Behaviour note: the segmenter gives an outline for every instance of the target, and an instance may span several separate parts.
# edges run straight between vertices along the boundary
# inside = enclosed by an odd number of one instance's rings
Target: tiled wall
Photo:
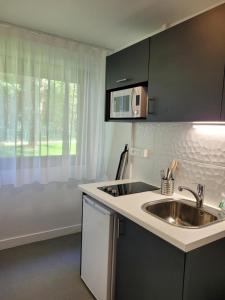
[[[154,184],[160,185],[160,170],[167,167],[172,158],[179,160],[179,165],[176,176],[176,187],[181,184],[195,189],[198,182],[206,185],[206,195],[205,199],[206,203],[217,207],[221,198],[221,193],[225,193],[225,125],[218,126],[214,125],[209,126],[205,125],[197,126],[190,123],[135,123],[134,128],[134,143],[135,147],[144,148],[149,148],[151,153],[148,159],[133,157],[132,177],[143,179]],[[125,143],[130,143],[132,124],[118,123],[113,127],[112,138],[113,142],[111,146],[111,162],[108,166],[108,170],[111,178],[115,172],[115,167],[119,161],[116,161]]]

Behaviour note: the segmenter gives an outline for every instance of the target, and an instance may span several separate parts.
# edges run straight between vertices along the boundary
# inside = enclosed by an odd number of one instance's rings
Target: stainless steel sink
[[[170,198],[172,199],[165,199],[158,201],[146,203],[142,207],[144,211],[170,224],[177,226],[188,228],[199,228],[221,221],[225,219],[225,215],[223,211],[218,210],[205,206],[202,208],[197,208],[196,203],[185,199],[180,199],[178,200]]]

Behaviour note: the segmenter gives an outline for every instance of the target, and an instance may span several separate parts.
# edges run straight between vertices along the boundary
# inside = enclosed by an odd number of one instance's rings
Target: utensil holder
[[[163,179],[162,177],[161,182],[161,194],[164,195],[169,196],[173,195],[174,191],[174,179]]]

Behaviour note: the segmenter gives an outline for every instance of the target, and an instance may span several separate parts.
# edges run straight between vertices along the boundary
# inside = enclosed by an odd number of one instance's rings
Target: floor
[[[10,249],[0,251],[0,299],[3,300],[92,300],[94,299],[81,280],[79,275],[80,269],[80,234],[76,234],[45,241],[39,242]]]

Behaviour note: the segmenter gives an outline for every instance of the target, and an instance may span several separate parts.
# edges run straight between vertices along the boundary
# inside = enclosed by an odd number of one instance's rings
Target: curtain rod
[[[105,50],[110,53],[114,52],[112,51],[114,50],[104,47],[103,47],[89,43],[85,42],[82,42],[71,38],[65,37],[59,35],[46,32],[39,30],[29,28],[24,26],[18,25],[11,23],[3,21],[0,20],[0,26],[10,27],[13,28],[17,28],[28,31],[31,33],[41,35],[50,36],[54,38],[63,39],[72,42],[83,44],[83,45],[92,47],[97,48],[104,50]]]

